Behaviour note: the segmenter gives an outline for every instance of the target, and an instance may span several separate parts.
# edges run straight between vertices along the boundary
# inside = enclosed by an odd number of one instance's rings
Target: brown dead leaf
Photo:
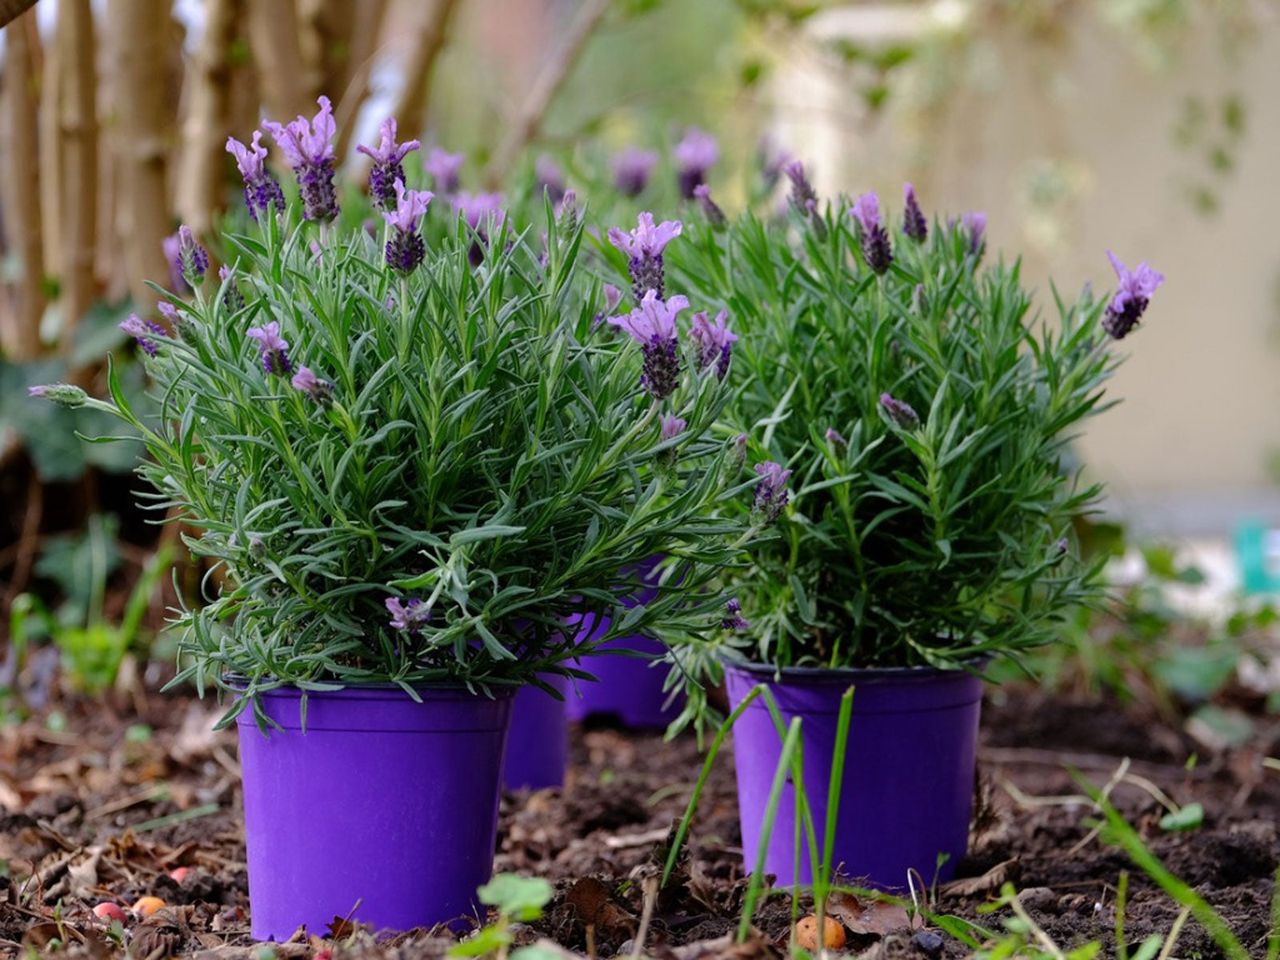
[[[851,933],[857,936],[869,936],[880,937],[910,925],[909,917],[905,908],[893,902],[868,899],[862,900],[847,892],[834,892],[828,895],[826,913],[840,922]]]
[[[583,927],[594,926],[601,937],[613,942],[621,942],[634,936],[636,931],[636,919],[630,913],[613,902],[610,890],[601,880],[591,877],[586,877],[577,881],[566,895],[565,901],[573,910],[576,918]]]
[[[942,887],[942,892],[950,896],[965,897],[978,896],[998,890],[1007,882],[1016,882],[1020,872],[1020,862],[1015,858],[1001,862],[978,877],[963,878],[951,881]]]

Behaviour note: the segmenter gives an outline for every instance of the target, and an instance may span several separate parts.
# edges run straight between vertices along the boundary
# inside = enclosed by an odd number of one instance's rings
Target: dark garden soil
[[[1017,886],[1029,915],[1063,947],[1099,938],[1114,953],[1116,884],[1122,872],[1131,871],[1124,929],[1131,944],[1171,928],[1180,910],[1117,850],[1104,845],[1089,829],[1094,812],[1067,767],[1101,787],[1125,772],[1109,795],[1160,858],[1216,908],[1252,956],[1265,956],[1273,878],[1280,859],[1280,773],[1262,762],[1280,753],[1280,721],[1254,717],[1255,734],[1247,746],[1217,750],[1151,715],[1109,704],[1044,700],[1036,690],[994,692],[986,710],[972,853],[940,895],[936,909],[999,928],[1002,915],[977,912],[1007,882]],[[59,942],[73,955],[103,957],[121,953],[91,909],[105,899],[127,907],[149,894],[167,904],[146,921],[130,916],[123,929],[132,956],[262,956],[248,938],[246,879],[234,734],[211,733],[212,706],[183,698],[136,693],[113,703],[68,699],[57,714],[0,729],[0,860],[8,869],[0,883],[0,953],[52,952]],[[687,802],[702,761],[696,743],[606,730],[575,731],[573,765],[566,789],[504,798],[497,869],[541,875],[555,882],[556,897],[543,920],[517,930],[518,941],[550,940],[569,951],[604,957],[630,952],[673,823]],[[779,956],[787,941],[791,906],[784,895],[768,899],[756,914],[759,935],[741,946],[730,943],[745,896],[731,757],[726,751],[710,779],[677,878],[655,897],[645,950],[667,960]],[[846,952],[881,957],[960,957],[968,953],[956,940],[912,930],[902,909],[846,900],[832,908],[847,929]],[[274,956],[436,957],[454,942],[448,931],[420,931],[382,943],[340,924],[335,942],[305,938],[274,947]],[[1172,833],[1159,827],[1166,803],[1194,803],[1205,810],[1200,828]],[[1211,958],[1222,955],[1200,925],[1186,922],[1175,956]]]

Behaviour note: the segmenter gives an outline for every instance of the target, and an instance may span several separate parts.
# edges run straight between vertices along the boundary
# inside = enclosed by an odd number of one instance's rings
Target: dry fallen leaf
[[[858,936],[881,936],[909,926],[910,920],[905,908],[892,902],[877,900],[861,900],[851,894],[843,892],[834,892],[828,896],[826,913],[840,922],[851,933]]]

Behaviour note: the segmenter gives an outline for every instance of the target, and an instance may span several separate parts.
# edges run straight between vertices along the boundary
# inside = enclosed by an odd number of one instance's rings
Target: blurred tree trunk
[[[260,81],[267,110],[271,118],[283,123],[300,114],[311,115],[314,111],[313,100],[308,94],[299,37],[300,27],[294,0],[251,0],[248,4],[248,34],[256,71]]]
[[[55,38],[44,51],[39,90],[38,119],[39,144],[38,151],[41,179],[39,184],[43,226],[43,255],[45,274],[50,277],[59,277],[63,274],[64,248],[62,241],[61,191],[64,158],[59,147],[58,124],[61,81],[60,54]]]
[[[95,252],[96,248],[98,169],[97,69],[94,18],[89,0],[59,0],[55,40],[61,77],[58,93],[58,145],[62,157],[61,210],[65,230],[61,239],[65,251],[60,278],[61,338],[65,345],[78,323],[96,300]]]
[[[177,215],[199,235],[208,236],[212,227],[213,215],[222,205],[226,162],[225,142],[231,131],[231,50],[242,5],[238,0],[207,0],[205,7],[204,32],[186,70],[187,91],[179,157],[176,172],[175,205]]]
[[[349,51],[343,71],[334,70],[328,80],[330,95],[335,98],[335,118],[338,128],[336,149],[338,158],[346,157],[355,128],[356,115],[368,95],[370,75],[382,35],[388,4],[385,0],[372,0],[361,6],[361,16],[352,24],[349,43]]]
[[[12,23],[5,33],[6,47],[3,78],[4,90],[4,116],[8,161],[4,176],[7,193],[7,214],[4,221],[9,246],[21,258],[15,309],[9,313],[15,325],[5,340],[5,352],[17,360],[33,359],[40,351],[39,326],[44,307],[44,266],[40,196],[40,165],[38,161],[38,125],[40,41],[34,13],[28,13]]]
[[[124,246],[131,294],[140,311],[152,310],[157,298],[144,281],[166,282],[169,274],[162,247],[164,237],[171,231],[166,188],[167,146],[165,119],[169,114],[167,73],[166,24],[171,12],[168,0],[108,0],[108,20],[112,33],[110,40],[116,102],[123,106],[118,112],[115,142],[119,192],[117,209],[118,227]]]
[[[426,113],[429,102],[433,67],[438,56],[446,44],[451,21],[458,5],[458,0],[435,0],[430,4],[423,3],[419,5],[409,57],[403,69],[404,84],[391,115],[398,120],[402,140],[417,135],[426,129]]]

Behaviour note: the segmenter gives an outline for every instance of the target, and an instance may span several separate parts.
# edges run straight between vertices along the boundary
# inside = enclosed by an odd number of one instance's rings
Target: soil
[[[1214,908],[1253,957],[1266,956],[1274,878],[1280,859],[1280,773],[1262,762],[1280,753],[1280,718],[1254,716],[1255,735],[1247,746],[1213,752],[1154,715],[1112,703],[1049,700],[1035,690],[1005,689],[991,693],[984,715],[978,803],[970,852],[932,909],[998,930],[1007,911],[981,912],[1007,882],[1018,888],[1025,911],[1063,948],[1100,939],[1105,957],[1115,955],[1117,883],[1129,873],[1123,932],[1132,950],[1150,933],[1166,934],[1180,909],[1119,850],[1091,831],[1096,813],[1072,777],[1073,768],[1098,788],[1109,782],[1128,757],[1127,776],[1109,796],[1157,856]],[[0,906],[0,955],[22,951],[104,957],[124,952],[91,909],[106,899],[128,907],[145,895],[159,896],[167,905],[145,921],[130,916],[122,933],[132,957],[262,957],[248,935],[248,905],[234,733],[213,733],[214,705],[137,689],[126,697],[63,699],[25,723],[0,728]],[[497,870],[540,875],[553,881],[557,895],[541,921],[516,927],[517,942],[602,957],[631,953],[648,894],[654,893],[672,828],[687,804],[703,759],[695,740],[592,728],[574,731],[572,766],[565,789],[507,796],[502,803]],[[778,957],[785,953],[793,910],[785,891],[769,896],[755,912],[756,935],[743,944],[732,943],[747,890],[742,866],[731,751],[725,750],[712,772],[676,875],[655,897],[644,948],[663,960]],[[878,957],[962,957],[971,952],[952,936],[922,932],[903,909],[849,900],[831,910],[846,925],[846,952]],[[274,956],[439,957],[458,937],[443,926],[376,942],[367,932],[341,925],[273,947]],[[1204,929],[1191,918],[1185,922],[1175,956],[1209,958],[1224,956]],[[1159,826],[1167,803],[1203,805],[1199,828],[1172,832]]]

